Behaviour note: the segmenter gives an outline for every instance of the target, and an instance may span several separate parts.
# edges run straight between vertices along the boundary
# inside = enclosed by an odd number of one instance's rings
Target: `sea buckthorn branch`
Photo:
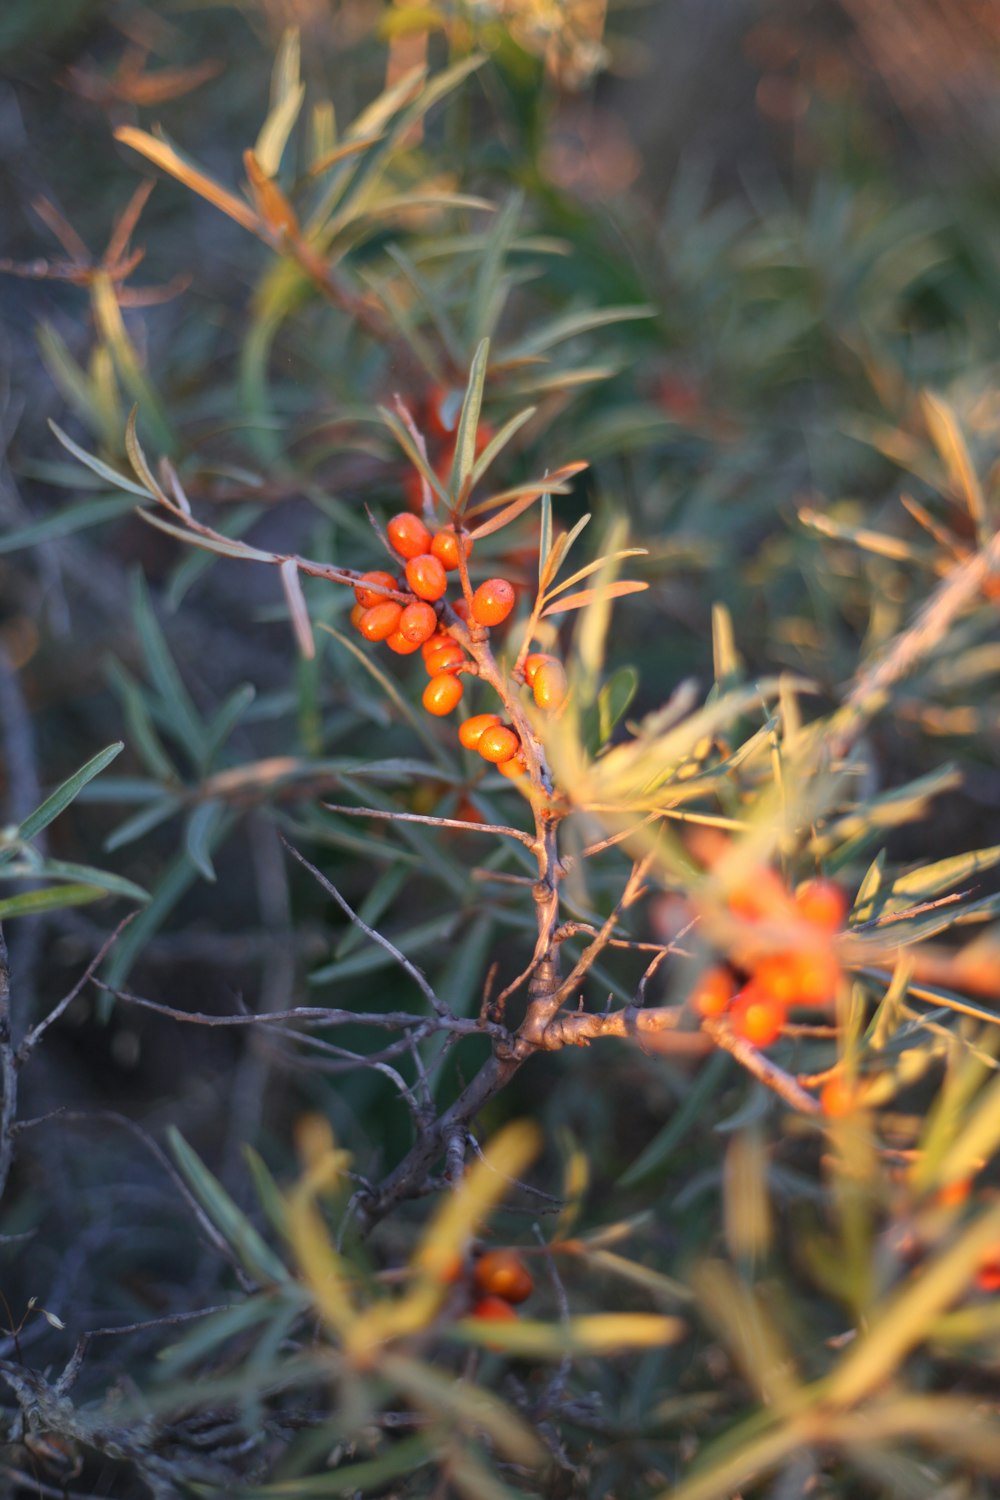
[[[701,1023],[702,1031],[713,1045],[730,1054],[738,1063],[796,1110],[809,1115],[820,1114],[820,1106],[814,1097],[805,1090],[795,1078],[777,1065],[749,1041],[735,1033],[725,1018],[716,1019],[705,1017]]]
[[[516,597],[510,583],[495,577],[473,588],[468,557],[477,539],[509,523],[547,492],[560,492],[582,465],[568,465],[549,476],[545,486],[525,485],[469,507],[472,470],[459,476],[448,523],[434,532],[434,494],[423,470],[420,503],[426,521],[412,511],[394,515],[384,533],[372,517],[373,526],[397,570],[404,563],[405,581],[387,570],[362,572],[237,543],[196,520],[174,469],[161,461],[161,483],[154,478],[136,437],[134,412],[125,439],[133,466],[154,501],[166,507],[172,521],[142,511],[149,522],[224,555],[279,567],[299,645],[309,653],[311,630],[298,574],[354,587],[356,602],[351,621],[369,642],[383,641],[399,655],[422,649],[430,680],[423,701],[429,713],[446,716],[463,697],[462,677],[476,677],[494,692],[501,713],[477,715],[463,723],[460,741],[510,776],[520,776],[534,822],[534,834],[503,825],[476,825],[478,831],[518,839],[534,854],[538,873],[531,886],[538,932],[530,962],[473,1027],[493,1037],[494,1054],[448,1109],[435,1118],[418,1044],[435,1031],[465,1034],[420,970],[386,938],[362,921],[328,878],[286,841],[288,851],[368,938],[385,950],[419,987],[431,1013],[421,1024],[399,1023],[406,1035],[376,1052],[363,1055],[324,1042],[320,1049],[333,1067],[369,1065],[386,1073],[412,1112],[417,1139],[407,1156],[380,1186],[363,1188],[357,1209],[363,1228],[369,1228],[400,1200],[428,1189],[430,1171],[443,1156],[451,1174],[474,1117],[535,1051],[585,1044],[599,1036],[634,1036],[656,1033],[685,1053],[706,1051],[705,1037],[679,1029],[677,1012],[643,1005],[647,980],[673,949],[668,945],[640,945],[654,954],[633,1004],[612,1015],[558,1016],[606,947],[634,946],[620,935],[620,916],[643,892],[649,858],[635,864],[611,913],[598,929],[580,922],[561,926],[560,884],[567,868],[560,859],[559,829],[571,806],[556,787],[539,733],[522,700],[526,685],[542,712],[558,713],[566,698],[566,675],[558,658],[529,650],[547,601],[602,564],[588,565],[565,584],[552,589],[560,562],[583,523],[559,540],[546,559],[514,669],[504,670],[493,651],[490,631],[509,617]],[[329,804],[338,814],[465,828],[460,819]],[[427,469],[427,446],[403,400],[396,398],[395,429]],[[526,984],[528,988],[524,1017],[514,1029],[491,1021]],[[559,954],[568,937],[585,934],[591,939],[563,979]],[[388,1060],[408,1054],[417,1081],[411,1090]],[[462,598],[447,599],[448,572],[457,573]],[[470,529],[467,524],[486,509],[496,513]],[[465,451],[477,442],[474,436],[455,443]],[[643,586],[611,584],[614,594]]]

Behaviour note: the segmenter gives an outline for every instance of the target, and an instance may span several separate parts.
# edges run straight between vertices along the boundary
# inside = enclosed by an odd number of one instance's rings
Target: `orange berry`
[[[451,673],[443,673],[432,678],[425,688],[422,699],[424,708],[434,716],[444,716],[451,712],[462,698],[464,691],[464,685],[458,677]]]
[[[994,1248],[982,1262],[976,1277],[976,1285],[979,1290],[986,1292],[995,1292],[1000,1290],[1000,1250]]]
[[[545,653],[532,653],[527,656],[524,663],[524,673],[525,679],[529,686],[533,686],[536,674],[543,665],[556,662],[555,657]]]
[[[387,528],[387,536],[391,546],[403,558],[412,559],[429,552],[431,533],[420,517],[409,511],[396,514],[389,522]]]
[[[450,1257],[440,1270],[438,1277],[439,1282],[444,1285],[455,1285],[463,1279],[465,1268],[463,1257],[457,1254]]]
[[[791,905],[787,891],[780,877],[768,867],[762,866],[754,871],[753,875],[740,885],[729,892],[728,905],[734,915],[747,920],[778,920],[789,915]]]
[[[827,1081],[820,1090],[819,1103],[822,1111],[828,1118],[841,1118],[851,1113],[857,1102],[856,1091],[845,1082],[843,1078],[836,1076]]]
[[[437,629],[437,616],[431,605],[421,600],[411,603],[402,609],[398,628],[403,636],[421,646],[431,638]]]
[[[500,716],[494,713],[486,713],[473,716],[463,721],[459,728],[459,740],[463,747],[469,750],[475,750],[483,733],[489,728],[500,724]]]
[[[494,578],[486,581],[475,590],[472,601],[472,616],[478,624],[488,627],[499,625],[507,618],[513,608],[515,600],[514,589],[509,582],[501,578]]]
[[[935,1196],[935,1203],[942,1208],[954,1208],[959,1207],[969,1198],[972,1188],[972,1182],[970,1178],[956,1178],[940,1187]]]
[[[784,953],[768,955],[754,964],[754,978],[759,987],[784,1004],[808,1007],[820,1007],[830,1004],[835,998],[840,975],[839,965],[834,954],[827,948],[790,950]]]
[[[445,570],[439,559],[425,552],[410,558],[406,566],[406,578],[408,586],[419,599],[434,602],[441,598],[446,592],[447,582]]]
[[[513,1306],[507,1301],[497,1295],[489,1295],[481,1298],[474,1304],[470,1312],[471,1317],[485,1321],[507,1322],[516,1320],[518,1315]]]
[[[454,672],[466,660],[464,652],[461,646],[451,638],[447,638],[443,643],[424,656],[424,661],[427,672],[432,677],[444,672]]]
[[[430,549],[431,555],[436,556],[448,572],[458,569],[460,560],[459,547],[459,539],[453,527],[446,527],[435,534],[431,542]],[[473,545],[471,538],[462,536],[462,550],[466,559],[470,555]]]
[[[456,615],[464,622],[468,622],[470,615],[469,605],[464,598],[458,598],[453,602],[452,607]]]
[[[842,888],[832,881],[822,878],[817,878],[808,881],[795,892],[794,900],[798,913],[803,920],[828,932],[838,932],[843,925],[848,909],[848,899]]]
[[[406,655],[414,653],[419,649],[419,644],[410,640],[397,630],[385,638],[385,643],[395,654]]]
[[[702,974],[689,998],[689,1003],[697,1014],[705,1018],[713,1018],[723,1014],[727,1009],[736,991],[736,984],[732,973],[727,967],[716,966],[708,969]]]
[[[484,730],[478,741],[476,748],[482,757],[493,764],[501,764],[516,755],[520,747],[519,738],[513,730],[501,724],[497,724]]]
[[[390,574],[384,571],[377,570],[368,572],[362,575],[355,589],[355,595],[357,602],[365,608],[369,608],[386,601],[385,589],[397,590],[397,580]],[[382,592],[365,588],[364,583],[378,584],[382,586]]]
[[[450,642],[458,643],[445,631],[439,628],[428,640],[423,643],[421,647],[422,655],[425,660],[429,654],[444,644]]]
[[[539,708],[547,710],[557,710],[565,700],[567,689],[567,680],[566,673],[561,663],[555,660],[550,660],[539,665],[534,675],[532,683],[533,696]]]
[[[367,640],[375,642],[384,640],[397,630],[402,612],[402,606],[394,601],[386,600],[365,610],[359,625],[360,632]]]
[[[356,602],[352,608],[350,614],[350,623],[356,629],[360,629],[360,621],[366,611],[366,607],[360,603]]]
[[[511,1304],[520,1304],[530,1296],[534,1289],[534,1281],[523,1261],[517,1254],[509,1250],[497,1250],[484,1253],[475,1262],[472,1279],[475,1291],[483,1296],[496,1296]]]
[[[751,982],[735,998],[730,1011],[730,1022],[733,1032],[758,1048],[768,1047],[780,1037],[785,1023],[785,1006],[773,996],[763,991]]]
[[[527,763],[523,754],[519,753],[509,759],[498,763],[496,768],[502,774],[510,779],[516,779],[523,775],[527,772]]]

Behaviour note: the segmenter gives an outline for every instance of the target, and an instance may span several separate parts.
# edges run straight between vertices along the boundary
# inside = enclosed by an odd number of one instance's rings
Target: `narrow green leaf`
[[[183,808],[183,799],[177,796],[166,795],[150,805],[144,807],[121,823],[106,839],[103,846],[107,852],[112,852],[134,841],[173,816]]]
[[[379,875],[358,908],[358,915],[369,927],[376,928],[382,917],[393,903],[410,876],[410,871],[403,862],[390,866]],[[358,948],[367,940],[361,928],[352,924],[347,929],[334,950],[334,960],[341,960]]]
[[[143,903],[149,900],[149,893],[140,886],[130,880],[90,866],[71,862],[49,859],[45,859],[36,864],[23,867],[16,863],[3,866],[0,870],[0,879],[30,878],[54,880],[73,883],[84,883],[110,895],[117,895]]]
[[[169,1143],[180,1170],[201,1206],[234,1251],[247,1272],[260,1281],[282,1283],[289,1280],[289,1271],[228,1194],[219,1181],[208,1169],[174,1126],[169,1126],[167,1133]]]
[[[206,881],[215,884],[216,876],[211,857],[212,850],[217,840],[224,813],[224,805],[213,798],[197,804],[189,816],[185,827],[184,846],[189,858]]]
[[[601,689],[597,700],[600,743],[605,744],[610,739],[615,727],[627,711],[635,695],[638,685],[638,674],[635,668],[625,665],[615,671]]]
[[[160,695],[169,721],[197,764],[201,762],[205,744],[205,728],[181,679],[155,616],[149,594],[141,574],[137,569],[132,576],[132,598],[133,612],[143,654],[151,680]]]
[[[240,720],[256,699],[256,689],[253,684],[245,683],[236,687],[226,698],[215,715],[208,723],[206,731],[205,754],[205,767],[210,767]]]
[[[546,577],[547,563],[552,547],[553,532],[551,495],[547,493],[542,496],[541,507],[538,568],[539,592],[543,590]]]
[[[457,497],[462,491],[474,465],[476,440],[488,363],[490,339],[483,339],[478,346],[470,368],[468,384],[458,425],[451,476],[451,493]]]
[[[426,1435],[396,1441],[381,1457],[344,1465],[316,1476],[303,1476],[258,1487],[240,1488],[245,1500],[310,1500],[314,1497],[339,1496],[355,1497],[362,1494],[383,1491],[386,1484],[402,1475],[411,1475],[435,1458],[435,1451]],[[216,1488],[195,1483],[192,1487],[194,1491],[207,1497],[217,1493]]]
[[[382,947],[372,945],[347,958],[321,967],[309,976],[309,983],[316,986],[375,972],[394,964],[397,960]],[[449,913],[415,925],[402,933],[392,936],[391,941],[406,956],[410,958],[451,937],[460,921],[460,912]]]
[[[19,827],[16,837],[24,841],[30,840],[51,823],[76,797],[82,788],[118,757],[125,745],[119,741],[107,747],[96,755],[57,788]],[[12,851],[4,851],[0,856],[0,864],[12,856]]]
[[[117,497],[102,497],[69,507],[44,519],[8,532],[0,537],[0,555],[33,547],[45,542],[56,540],[123,515],[133,508],[131,501]]]
[[[108,677],[122,704],[130,743],[151,774],[160,782],[173,785],[181,779],[160,738],[141,688],[118,662],[112,661],[108,667]]]
[[[105,891],[91,885],[62,885],[26,892],[0,900],[0,921],[19,916],[84,904],[101,899],[106,895]]]
[[[331,635],[340,645],[350,653],[375,680],[403,718],[413,729],[430,751],[436,762],[450,770],[450,763],[438,742],[425,723],[423,717],[418,715],[390,677],[379,667],[370,654],[362,651],[348,638],[332,627],[321,622],[318,627]]]
[[[51,418],[48,425],[62,446],[94,473],[117,489],[147,499],[156,499],[156,493],[133,481],[76,444]]]

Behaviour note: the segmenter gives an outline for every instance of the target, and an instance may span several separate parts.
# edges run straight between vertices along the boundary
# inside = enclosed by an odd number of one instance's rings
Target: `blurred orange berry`
[[[734,915],[749,921],[766,920],[777,920],[790,914],[791,902],[784,884],[776,872],[763,865],[749,878],[730,891],[728,895],[728,907]]]
[[[510,1250],[487,1251],[475,1261],[472,1280],[475,1291],[484,1296],[493,1296],[501,1298],[507,1303],[520,1304],[528,1298],[534,1289],[534,1281],[523,1261],[516,1253]]]
[[[494,713],[484,713],[467,718],[459,727],[459,740],[463,747],[469,750],[475,750],[483,733],[489,728],[500,724],[500,716]]]
[[[526,657],[523,668],[525,679],[529,686],[533,686],[536,674],[543,665],[555,662],[556,658],[550,654],[542,653],[531,653]]]
[[[1000,1290],[1000,1249],[994,1248],[983,1261],[980,1265],[976,1278],[976,1285],[980,1291],[991,1293]]]
[[[431,678],[424,691],[422,699],[424,708],[434,716],[443,716],[452,712],[462,698],[464,691],[464,685],[460,679],[451,673],[444,673]]]
[[[406,567],[406,580],[411,591],[420,599],[430,602],[435,602],[445,594],[447,587],[447,580],[444,568],[441,561],[425,552],[409,558]]]
[[[835,998],[840,976],[839,965],[835,956],[829,949],[818,947],[814,949],[797,949],[764,956],[753,965],[754,980],[760,988],[785,1005],[816,1007],[828,1005]]]
[[[430,552],[431,533],[421,518],[408,510],[397,514],[388,523],[387,534],[390,545],[402,558],[413,559]]]
[[[453,602],[452,607],[456,615],[464,622],[468,622],[470,615],[469,605],[464,598],[458,598]]]
[[[507,580],[500,578],[492,578],[480,585],[474,592],[471,606],[473,619],[479,624],[488,627],[499,625],[508,617],[514,607],[515,595],[513,587]]]
[[[822,878],[817,878],[808,881],[795,892],[794,900],[797,911],[802,919],[829,932],[839,931],[843,925],[848,911],[848,899],[842,888],[832,881]]]
[[[350,623],[356,629],[360,630],[360,621],[366,611],[366,606],[360,603],[356,602],[353,606],[350,613]]]
[[[828,1118],[842,1118],[851,1113],[858,1103],[856,1091],[840,1075],[827,1080],[820,1091],[819,1102],[822,1111]]]
[[[355,589],[355,597],[358,603],[365,608],[370,608],[379,603],[386,601],[385,589],[397,590],[397,580],[390,574],[384,571],[377,570],[368,572],[362,575]],[[364,583],[372,583],[382,585],[382,592],[364,587]]]
[[[480,1298],[473,1306],[470,1312],[471,1317],[485,1321],[509,1322],[517,1319],[518,1315],[515,1309],[510,1302],[496,1295],[489,1295]]]
[[[737,988],[733,974],[727,967],[715,966],[706,970],[698,980],[689,998],[689,1003],[698,1015],[707,1018],[717,1017],[727,1010]]]
[[[523,753],[517,753],[511,758],[498,763],[496,768],[502,774],[510,779],[516,779],[527,773],[527,763]]]
[[[935,1196],[936,1205],[943,1208],[953,1208],[961,1206],[969,1198],[972,1188],[972,1180],[968,1178],[957,1178],[941,1186]]]
[[[554,659],[538,665],[532,683],[533,696],[538,707],[545,710],[557,710],[565,700],[567,689],[567,680],[566,673],[561,663]]]
[[[784,1028],[786,1017],[784,1005],[773,996],[759,988],[751,981],[735,998],[729,1011],[730,1023],[733,1032],[758,1048],[768,1047],[779,1038]]]

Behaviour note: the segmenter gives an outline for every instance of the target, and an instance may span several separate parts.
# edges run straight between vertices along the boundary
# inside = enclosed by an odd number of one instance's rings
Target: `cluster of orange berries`
[[[472,550],[472,540],[448,525],[432,533],[423,520],[409,511],[393,516],[387,527],[387,540],[405,565],[402,578],[381,570],[362,574],[355,589],[356,604],[351,615],[352,624],[369,642],[383,642],[395,653],[406,656],[420,649],[429,679],[422,698],[424,708],[434,716],[451,714],[465,695],[461,675],[469,661],[461,644],[442,625],[438,606],[445,600],[449,573],[457,572]],[[527,769],[519,735],[494,712],[471,716],[460,725],[459,740],[466,749],[475,750],[507,776],[516,777]],[[508,580],[495,576],[478,585],[468,603],[464,597],[452,602],[452,608],[461,620],[489,629],[504,623],[515,605],[515,590]],[[539,707],[555,710],[566,694],[566,673],[557,659],[541,652],[527,656],[523,672]],[[407,603],[387,597],[386,590],[406,594]]]
[[[476,1258],[472,1271],[471,1282],[474,1301],[469,1316],[486,1321],[511,1321],[517,1318],[517,1306],[526,1301],[534,1289],[534,1281],[523,1261],[514,1251],[502,1249],[485,1252]]]
[[[843,925],[849,907],[845,893],[835,882],[819,878],[804,883],[791,898],[773,871],[762,871],[754,884],[730,896],[729,907],[733,915],[749,920],[787,918],[814,929],[816,942],[782,951],[749,956],[739,968],[728,964],[711,967],[703,973],[689,1001],[701,1018],[726,1017],[732,1031],[759,1048],[770,1046],[782,1035],[790,1006],[813,1008],[829,1005],[835,996],[841,970],[829,940]]]

